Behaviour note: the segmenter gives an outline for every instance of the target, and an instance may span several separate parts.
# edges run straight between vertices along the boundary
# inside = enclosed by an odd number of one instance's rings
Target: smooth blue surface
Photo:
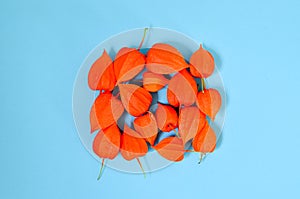
[[[299,52],[300,40],[300,2],[296,0],[282,1],[239,1],[235,0],[219,1],[157,1],[56,1],[11,1],[0,1],[0,123],[0,198],[190,198],[299,198],[300,168],[299,151],[300,141],[299,126],[300,96],[299,92],[300,82],[299,78],[300,68]],[[99,165],[85,150],[80,142],[73,122],[71,102],[73,83],[80,65],[91,49],[111,35],[132,28],[149,26],[150,25],[174,29],[185,33],[196,40],[204,42],[205,47],[213,50],[220,68],[228,94],[227,116],[222,144],[218,150],[199,166],[196,154],[191,155],[182,162],[148,175],[145,180],[142,175],[133,175],[119,172],[106,168],[101,182],[96,181]]]

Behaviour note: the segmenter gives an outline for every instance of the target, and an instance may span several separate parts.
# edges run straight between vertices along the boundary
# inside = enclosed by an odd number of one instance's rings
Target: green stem
[[[201,78],[202,92],[203,94],[204,92],[205,88],[206,90],[205,79],[203,78]]]
[[[173,131],[176,135],[178,137],[180,137],[178,131],[177,132],[174,128]]]
[[[140,50],[144,42],[146,35],[147,32],[149,28],[144,28],[144,33],[141,41],[139,46],[137,50],[141,51]]]
[[[137,161],[143,173],[144,177],[145,179],[146,177],[146,175],[141,163],[139,159],[140,158],[136,158]]]
[[[103,169],[105,165],[104,162],[105,159],[103,157],[101,167],[97,180],[101,180],[100,179],[102,175]]]
[[[200,159],[198,163],[199,164],[202,162],[203,158],[205,155],[204,153],[200,153]]]

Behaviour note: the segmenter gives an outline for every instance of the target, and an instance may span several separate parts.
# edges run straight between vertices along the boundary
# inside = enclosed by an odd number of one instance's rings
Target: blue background
[[[0,198],[176,198],[284,198],[300,198],[299,148],[300,144],[299,117],[300,61],[299,57],[300,35],[300,2],[296,0],[278,1],[261,1],[257,0],[241,1],[236,0],[216,1],[133,1],[98,1],[61,1],[55,0],[47,1],[27,0],[29,1],[1,0],[0,5],[0,128]],[[179,164],[174,164],[167,168],[147,175],[145,180],[142,175],[133,175],[106,168],[100,182],[96,181],[99,165],[88,153],[81,144],[74,125],[72,115],[72,90],[77,71],[86,56],[97,44],[112,35],[125,30],[149,25],[174,29],[183,32],[198,41],[203,41],[207,48],[212,49],[221,70],[228,96],[227,114],[223,140],[219,149],[199,166],[196,155],[192,155]]]

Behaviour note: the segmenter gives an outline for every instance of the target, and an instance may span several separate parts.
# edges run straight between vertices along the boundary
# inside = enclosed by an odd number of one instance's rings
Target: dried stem
[[[102,162],[99,174],[97,180],[101,180],[100,179],[102,175],[103,169],[105,165],[104,163],[105,159],[103,157]]]
[[[147,32],[149,28],[145,28],[144,31],[144,33],[141,41],[139,46],[137,50],[139,50],[139,52],[144,42],[146,35]]]
[[[199,165],[201,163],[206,154],[204,153],[200,153],[200,159],[198,163]]]
[[[201,78],[202,92],[203,94],[204,92],[204,91],[206,88],[205,79],[203,78]]]
[[[144,177],[145,179],[146,177],[146,175],[141,163],[139,159],[140,158],[136,158],[137,161],[143,173]]]
[[[178,137],[180,137],[178,131],[177,132],[174,128],[173,131],[176,135]]]

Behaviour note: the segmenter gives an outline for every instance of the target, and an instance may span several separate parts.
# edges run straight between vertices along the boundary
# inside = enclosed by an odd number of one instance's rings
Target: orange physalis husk
[[[154,116],[151,112],[147,112],[146,114],[136,118],[133,123],[134,125],[135,130],[148,142],[151,144],[149,145],[154,145],[155,140],[157,136],[158,130],[156,121]]]
[[[102,130],[108,127],[117,122],[118,119],[120,118],[124,111],[124,108],[120,100],[119,100],[109,92],[107,92],[99,95],[92,106],[90,112],[90,117],[91,133],[98,129],[102,129]]]
[[[145,89],[139,86],[132,84],[119,84],[119,87],[121,100],[127,112],[136,117],[141,115],[147,111],[148,111],[149,107],[152,102],[152,97],[150,93]]]
[[[120,147],[121,135],[120,131],[116,124],[114,124],[109,127],[105,129],[100,131],[95,137],[93,143],[93,150],[98,157],[102,158],[102,162],[100,172],[98,177],[97,180],[100,180],[104,166],[104,160],[107,159],[114,159],[117,155],[119,151]]]
[[[146,142],[143,138],[139,138],[131,135],[134,130],[129,128],[126,124],[124,127],[124,132],[121,137],[121,149],[120,147],[121,155],[122,155],[124,159],[129,161],[136,158],[146,155],[146,154],[148,151],[148,146]],[[128,135],[127,131],[130,131]],[[138,135],[138,133],[136,132],[134,133]]]
[[[146,142],[139,133],[134,130],[125,124],[124,126],[123,135],[123,139],[121,136],[121,153],[124,158],[125,159],[129,161],[135,158],[137,161],[145,177],[146,177],[145,172],[141,163],[139,159],[139,157],[144,156],[148,151],[148,146]],[[132,143],[135,142],[137,143]]]
[[[117,125],[115,124],[114,124],[109,127],[105,129],[100,131],[96,136],[93,142],[93,150],[100,158],[109,159],[114,159],[117,155],[119,151],[120,146],[120,142],[121,134],[119,129]]]
[[[205,154],[206,153],[213,152],[215,148],[216,144],[216,135],[214,131],[210,126],[206,120],[204,126],[196,135],[193,140],[192,145],[195,151],[198,152]]]
[[[197,84],[195,80],[191,75],[186,69],[184,69],[172,77],[172,78],[169,82],[167,93],[168,102],[175,107],[179,105],[189,106],[193,104],[196,100],[197,96]]]
[[[200,47],[197,51],[194,52],[190,58],[190,71],[193,76],[197,77],[206,78],[210,76],[213,73],[215,65],[213,55],[212,57],[211,53],[204,49],[203,48],[201,44]]]
[[[175,107],[179,107],[179,105],[180,105],[178,100],[176,96],[175,95],[171,90],[167,89],[167,99],[170,105],[171,105]]]
[[[185,107],[180,109],[178,124],[179,124],[179,130],[178,132],[183,141],[184,144],[188,142],[190,140],[194,138],[198,131],[202,129],[204,125],[206,120],[205,118],[206,116],[197,108],[199,107]]]
[[[95,109],[95,105],[93,104],[90,110],[90,133],[94,133],[93,132],[100,129],[100,127],[97,117]]]
[[[163,88],[168,82],[169,81],[164,75],[160,74],[158,74],[150,72],[145,72],[143,75],[143,87],[150,92],[156,92]]]
[[[184,57],[182,55],[177,49],[170,45],[169,44],[157,43],[152,46],[149,50],[147,54],[146,62],[146,66],[148,70],[154,73],[163,74],[169,74],[180,71],[185,68],[188,68],[189,66],[185,61]]]
[[[105,50],[104,49],[103,53],[92,65],[88,75],[88,83],[89,87],[93,90],[105,90],[112,91],[115,85],[116,81],[115,75],[114,73],[113,64],[112,60]]]
[[[177,113],[175,110],[175,109],[168,105],[165,105],[158,103],[158,106],[155,113],[155,116],[158,128],[162,131],[165,132],[169,132],[174,129],[177,128],[178,124],[178,118]]]
[[[121,82],[125,82],[130,80],[133,78],[144,69],[145,63],[145,55],[144,55],[136,49],[124,47],[125,48],[120,49],[116,56],[114,63],[114,70],[117,81],[117,84]]]
[[[222,103],[222,99],[220,93],[215,89],[209,88],[211,89],[205,89],[202,91],[198,92],[197,99],[197,103],[199,108],[203,113],[207,115],[213,120],[214,120],[216,115],[220,109]]]
[[[182,139],[177,137],[168,137],[159,142],[156,146],[152,146],[161,156],[168,160],[176,162],[183,160],[185,151],[184,149],[184,145]]]

